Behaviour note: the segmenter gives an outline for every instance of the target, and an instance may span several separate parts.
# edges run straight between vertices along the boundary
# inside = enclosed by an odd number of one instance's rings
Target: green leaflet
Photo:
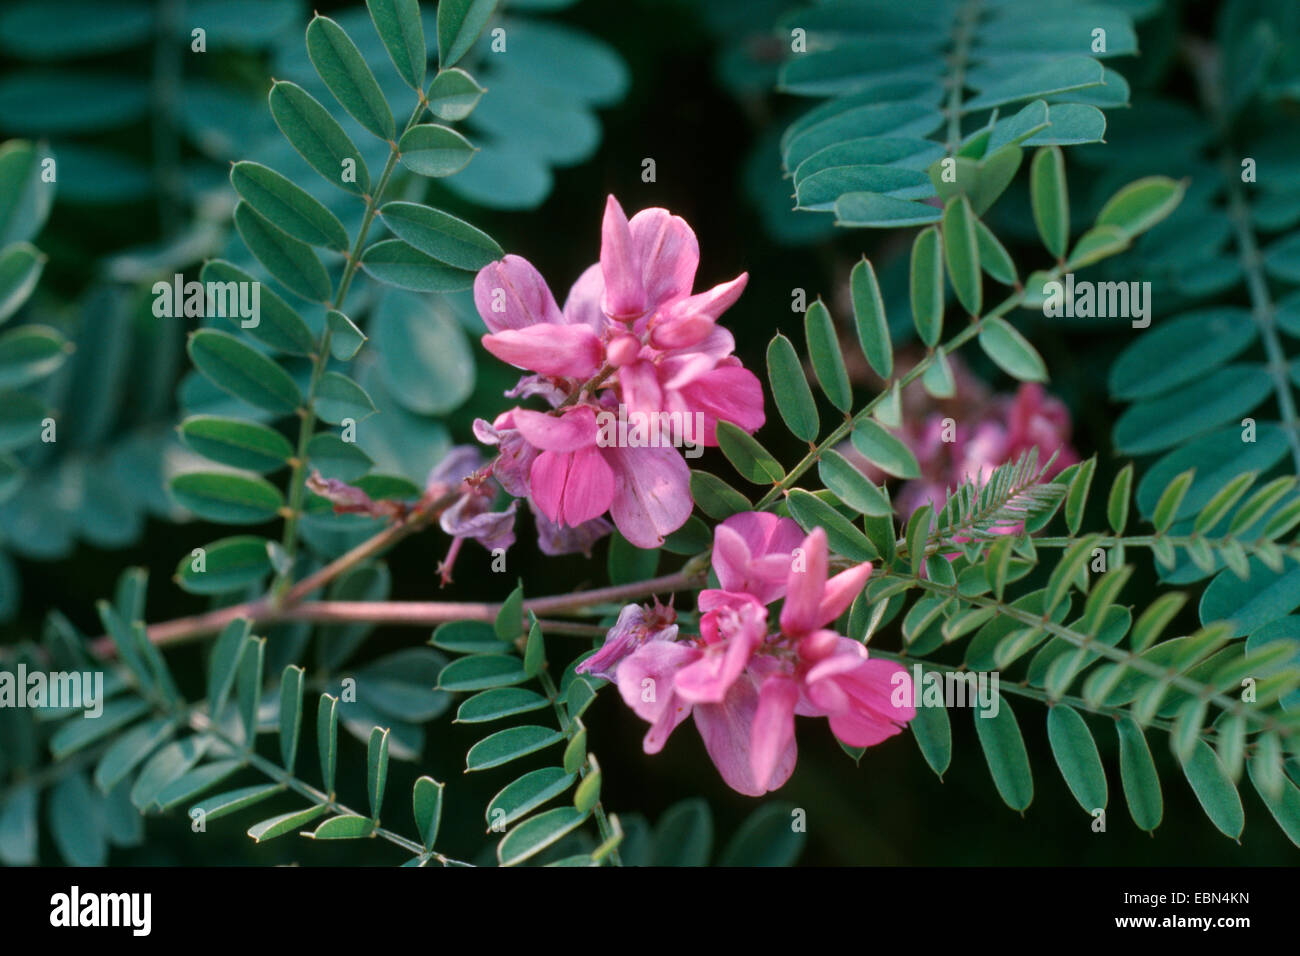
[[[366,129],[382,139],[392,140],[396,132],[393,116],[374,76],[354,42],[334,20],[316,14],[307,29],[306,40],[308,54],[318,73],[339,103]]]

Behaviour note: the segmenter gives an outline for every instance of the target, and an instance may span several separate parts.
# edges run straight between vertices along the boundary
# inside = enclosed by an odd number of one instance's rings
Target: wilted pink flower
[[[819,527],[805,537],[790,520],[760,513],[732,516],[715,532],[714,569],[724,589],[701,592],[700,636],[645,642],[625,655],[628,643],[619,636],[614,678],[627,705],[651,724],[643,744],[646,753],[658,752],[673,729],[692,714],[719,774],[736,791],[756,796],[781,787],[792,773],[797,756],[794,715],[827,717],[833,733],[846,744],[865,748],[896,734],[916,715],[911,705],[895,704],[893,699],[911,700],[907,671],[893,662],[869,659],[864,646],[827,628],[863,590],[872,566],[863,563],[829,577],[829,553],[825,532]],[[772,630],[765,605],[785,596],[777,630]]]
[[[676,615],[672,608],[657,603],[649,607],[635,604],[624,606],[615,624],[608,632],[604,643],[597,653],[586,659],[574,669],[578,673],[591,675],[607,680],[613,680],[618,664],[638,648],[649,641],[674,641],[677,635]]]

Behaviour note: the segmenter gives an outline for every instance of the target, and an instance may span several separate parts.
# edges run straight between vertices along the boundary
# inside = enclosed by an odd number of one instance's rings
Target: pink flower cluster
[[[660,208],[644,209],[629,220],[611,195],[604,213],[599,261],[580,275],[561,310],[541,274],[526,260],[513,254],[480,270],[474,285],[475,306],[489,330],[482,343],[497,358],[528,372],[508,396],[542,398],[552,407],[546,412],[514,407],[490,422],[475,421],[476,437],[499,450],[493,473],[509,494],[525,498],[555,527],[546,539],[558,547],[575,540],[580,546],[609,528],[601,518],[607,511],[622,534],[638,547],[655,547],[684,524],[692,509],[688,466],[676,447],[618,447],[599,442],[598,413],[620,409],[646,416],[664,413],[698,416],[701,444],[716,445],[716,424],[723,419],[751,433],[765,421],[760,381],[733,356],[734,340],[716,321],[744,290],[747,273],[699,294],[692,293],[700,253],[695,234],[684,220]]]
[[[716,528],[712,560],[720,588],[701,591],[699,635],[680,639],[672,611],[661,607],[626,606],[598,652],[580,664],[576,670],[614,681],[627,705],[651,725],[642,743],[646,754],[657,753],[675,728],[692,714],[708,753],[728,786],[753,797],[783,786],[797,762],[794,715],[826,717],[835,736],[848,746],[869,747],[897,734],[915,715],[910,677],[898,663],[868,658],[866,647],[827,628],[861,592],[872,570],[867,562],[830,576],[826,534],[820,527],[805,537],[794,521],[763,512],[733,515]],[[785,600],[775,621],[769,620],[770,605]]]
[[[1050,478],[1081,459],[1070,443],[1072,425],[1069,411],[1060,400],[1048,394],[1039,383],[1022,384],[1014,396],[1000,395],[988,397],[982,385],[953,362],[958,384],[961,419],[942,410],[905,407],[903,427],[895,432],[913,452],[920,466],[922,477],[906,482],[896,496],[897,513],[904,519],[926,502],[940,509],[947,501],[947,493],[970,479],[984,483],[998,466],[1015,460],[1031,448],[1037,447],[1040,465],[1057,454],[1046,477]],[[877,482],[887,477],[847,445],[839,449]]]

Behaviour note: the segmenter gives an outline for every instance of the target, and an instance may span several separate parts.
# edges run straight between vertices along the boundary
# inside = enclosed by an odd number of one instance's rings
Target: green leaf
[[[439,674],[438,688],[447,691],[474,691],[522,683],[530,678],[519,658],[507,655],[478,654],[453,661]]]
[[[264,474],[285,466],[294,453],[293,447],[283,435],[263,425],[242,420],[215,416],[199,415],[186,418],[178,428],[181,438],[188,447],[212,460],[232,467]]]
[[[1122,188],[1103,206],[1096,219],[1096,227],[1113,226],[1132,237],[1144,232],[1170,215],[1181,201],[1186,189],[1186,184],[1163,176],[1153,176],[1140,179]]]
[[[528,689],[509,687],[492,689],[476,694],[463,702],[457,712],[456,723],[482,723],[544,708],[550,705],[546,698]]]
[[[283,232],[245,202],[241,201],[236,207],[234,218],[236,228],[248,248],[276,279],[291,291],[309,301],[324,302],[330,298],[333,288],[327,271],[319,258],[309,245]]]
[[[436,178],[451,176],[462,169],[469,163],[477,149],[462,135],[449,127],[438,124],[421,124],[408,129],[399,140],[399,154],[401,162],[409,169],[420,175]]]
[[[254,406],[279,414],[290,414],[302,404],[302,396],[296,383],[281,367],[261,353],[229,334],[209,329],[204,329],[192,334],[187,345],[187,351],[197,370],[222,390]]]
[[[1070,227],[1068,194],[1066,184],[1063,151],[1057,146],[1039,148],[1032,161],[1030,171],[1030,189],[1032,209],[1036,226],[1045,246],[1051,254],[1059,259],[1063,257],[1068,245]]]
[[[910,285],[911,305],[914,322],[921,340],[927,347],[933,348],[940,340],[942,333],[944,304],[943,254],[941,237],[938,227],[928,227],[918,234],[912,248],[910,271]]]
[[[204,547],[201,556],[187,555],[180,560],[175,576],[176,583],[184,590],[193,594],[225,594],[241,590],[262,580],[272,569],[268,551],[268,539],[256,536],[233,536],[216,541]]]
[[[483,621],[458,621],[442,624],[436,629],[429,643],[445,650],[460,654],[502,654],[511,650],[510,643],[498,637],[492,625]]]
[[[1244,825],[1244,812],[1237,790],[1218,757],[1204,740],[1198,738],[1191,755],[1181,766],[1200,804],[1213,824],[1227,836],[1235,840],[1239,837]]]
[[[251,622],[246,618],[236,618],[224,627],[213,647],[208,666],[207,689],[208,712],[215,719],[220,719],[237,676],[240,662],[251,631]]]
[[[835,407],[846,413],[852,409],[852,390],[834,324],[829,312],[820,299],[810,305],[805,317],[805,336],[809,355],[813,368],[823,392]]]
[[[285,502],[278,489],[263,479],[231,473],[214,473],[192,472],[178,476],[172,480],[169,490],[176,502],[200,518],[225,524],[257,524],[273,519]]]
[[[886,380],[892,375],[893,363],[893,349],[881,291],[873,267],[865,257],[853,266],[850,276],[850,290],[859,341],[869,364],[876,373]]]
[[[335,310],[329,310],[326,315],[327,328],[330,334],[330,352],[339,361],[349,361],[356,355],[367,338],[355,324],[342,312]]]
[[[257,843],[264,842],[297,830],[307,823],[324,814],[328,808],[323,804],[319,804],[304,809],[283,814],[260,822],[250,827],[246,834]]]
[[[377,410],[369,395],[355,382],[341,373],[331,371],[323,374],[319,379],[313,404],[317,415],[324,421],[334,424],[343,424],[347,418],[358,422],[368,417]]]
[[[655,825],[652,866],[707,866],[711,855],[713,840],[713,824],[708,804],[701,798],[690,798],[677,803],[664,812]]]
[[[264,283],[260,283],[245,271],[223,260],[211,260],[204,264],[200,278],[205,283],[221,283],[221,299],[217,300],[217,310],[254,338],[273,349],[292,355],[310,355],[316,348],[315,338],[302,317]],[[258,290],[256,321],[242,317],[236,305],[239,288],[230,283],[244,284],[244,288]]]
[[[19,388],[46,377],[60,367],[74,347],[60,333],[49,327],[38,325],[24,325],[0,335],[0,388]]]
[[[1033,62],[1009,75],[1004,75],[984,86],[979,94],[964,104],[964,110],[977,110],[1101,85],[1104,80],[1104,69],[1100,63],[1086,56],[1053,57],[1040,62]]]
[[[193,805],[189,811],[189,817],[211,821],[254,805],[285,791],[285,787],[282,783],[256,785],[225,792],[209,797]]]
[[[1077,241],[1067,260],[1064,268],[1068,271],[1076,270],[1104,259],[1114,256],[1128,248],[1131,243],[1131,237],[1117,226],[1105,226],[1090,229],[1083,233]],[[1027,284],[1028,289],[1036,289],[1040,287],[1033,281],[1042,274],[1036,272]],[[1026,305],[1039,306],[1040,302],[1026,300]],[[1044,282],[1042,286],[1045,295],[1049,283]],[[1059,280],[1050,280],[1055,283],[1059,286]]]
[[[1095,470],[1096,458],[1094,457],[1086,460],[1078,465],[1068,483],[1065,497],[1064,512],[1066,523],[1071,535],[1077,534],[1082,524],[1083,515]]]
[[[941,211],[922,203],[869,192],[849,192],[838,197],[834,207],[837,225],[849,227],[874,227],[897,228],[934,223],[941,218]]]
[[[242,161],[232,167],[230,175],[231,182],[239,196],[268,221],[292,237],[313,246],[321,246],[343,252],[348,250],[348,235],[338,218],[316,199],[278,172],[256,162]]]
[[[236,701],[241,724],[244,732],[244,742],[251,749],[254,744],[259,725],[259,712],[263,687],[263,677],[265,657],[266,637],[253,637],[247,645],[241,659],[236,681]]]
[[[19,309],[35,289],[47,258],[43,253],[27,242],[19,242],[0,249],[0,322],[4,322]]]
[[[172,720],[165,718],[154,718],[138,724],[116,737],[96,766],[94,777],[96,787],[104,794],[114,790],[142,762],[148,757],[175,732],[176,726]]]
[[[1079,713],[1074,708],[1058,703],[1048,711],[1048,735],[1052,751],[1062,775],[1075,798],[1088,814],[1107,806],[1108,788],[1098,749],[1091,733]]]
[[[142,812],[153,805],[157,796],[167,785],[187,772],[200,760],[209,745],[209,739],[192,736],[167,745],[158,751],[144,764],[131,789],[130,798],[133,805]]]
[[[152,709],[148,701],[134,697],[127,699],[114,700],[103,704],[101,713],[95,718],[84,714],[72,718],[63,723],[50,739],[49,746],[52,755],[56,760],[60,760],[91,744],[103,739],[128,725]],[[26,693],[27,688],[22,688],[19,693]]]
[[[1130,504],[1131,491],[1133,472],[1133,466],[1131,463],[1124,466],[1114,479],[1108,498],[1107,512],[1109,525],[1116,535],[1122,534],[1126,525]]]
[[[346,840],[373,837],[376,825],[373,820],[357,815],[347,814],[333,817],[323,822],[312,832],[306,835],[315,840]]]
[[[427,51],[418,0],[367,0],[367,6],[376,30],[399,74],[408,85],[418,92],[422,89],[426,73]]]
[[[317,14],[309,24],[306,33],[307,52],[317,72],[336,99],[362,126],[381,139],[392,140],[396,132],[393,116],[378,83],[357,46],[334,20]]]
[[[1157,532],[1162,534],[1168,531],[1175,519],[1179,509],[1195,476],[1195,469],[1188,469],[1171,480],[1162,493],[1155,508],[1152,520]]]
[[[505,787],[489,802],[486,812],[487,823],[495,830],[501,829],[567,790],[574,782],[575,776],[558,767],[545,767],[525,774]]]
[[[803,371],[798,355],[789,339],[779,333],[770,341],[767,351],[767,366],[769,379],[777,406],[786,425],[795,436],[806,441],[814,441],[819,431],[819,420],[815,402]]]
[[[745,496],[721,479],[708,472],[700,471],[692,471],[690,480],[691,496],[698,508],[711,518],[720,521],[735,514],[753,510],[752,505]]]
[[[952,754],[951,728],[949,715],[946,708],[941,706],[922,706],[916,708],[916,715],[909,725],[925,760],[934,772],[941,778],[950,765]]]
[[[565,748],[562,759],[563,769],[568,773],[575,774],[579,772],[586,760],[587,752],[586,744],[587,736],[586,728],[579,723],[579,730],[569,741]]]
[[[12,140],[0,146],[0,249],[14,243],[30,241],[37,235],[46,222],[52,204],[54,184],[42,182],[42,164],[47,155],[44,150],[39,150],[30,143],[22,140]],[[24,37],[24,42],[32,39],[29,35]]]
[[[999,704],[996,716],[987,716],[982,710],[975,715],[975,725],[978,737],[996,787],[1004,802],[1012,809],[1023,812],[1033,799],[1033,782],[1027,755],[1019,725],[1006,699],[999,694]]]
[[[427,99],[431,110],[438,118],[448,122],[455,122],[465,119],[474,109],[485,90],[478,84],[470,74],[459,68],[443,69],[435,77],[428,90]]]
[[[37,822],[38,790],[33,784],[15,784],[0,803],[0,861],[13,866],[34,864],[37,860],[39,843]]]
[[[280,691],[279,730],[280,748],[283,765],[291,775],[294,771],[302,720],[303,686],[305,672],[303,668],[292,665],[286,667],[282,675]]]
[[[546,660],[544,639],[535,615],[530,615],[531,621],[523,659],[525,672],[531,677],[537,676],[545,665]]]
[[[523,624],[523,585],[521,579],[502,605],[498,612],[493,625],[497,636],[503,642],[512,642],[520,635]]]
[[[791,489],[788,499],[791,514],[807,532],[816,527],[821,527],[825,530],[829,547],[832,552],[858,562],[873,560],[880,557],[869,538],[850,521],[815,495],[802,489]]]
[[[336,435],[323,432],[312,436],[307,445],[307,458],[310,464],[321,472],[324,477],[350,481],[360,478],[370,471],[374,463],[355,443],[345,441]]]
[[[1300,607],[1300,565],[1290,561],[1281,572],[1270,570],[1257,558],[1251,558],[1248,566],[1249,576],[1243,580],[1231,572],[1219,574],[1202,595],[1199,608],[1200,621],[1204,624],[1223,620],[1229,624],[1233,636],[1247,636]]]
[[[1270,813],[1292,843],[1300,848],[1300,788],[1283,776],[1281,790],[1274,793],[1262,784],[1262,775],[1257,758],[1247,762],[1247,772],[1253,786]]]
[[[302,88],[292,82],[278,81],[273,84],[269,97],[270,109],[276,123],[290,143],[317,172],[330,182],[357,195],[366,195],[370,187],[369,174],[360,153],[342,128],[323,106]]]
[[[888,474],[904,479],[913,479],[920,476],[920,467],[914,455],[902,441],[872,421],[864,420],[856,423],[851,439],[854,448],[867,460]]]
[[[338,699],[328,694],[321,694],[317,715],[317,742],[322,774],[323,788],[327,794],[333,795],[335,791],[337,761]]]
[[[949,277],[959,301],[972,316],[978,316],[982,308],[982,278],[978,242],[975,226],[977,221],[967,198],[963,195],[949,200],[945,209],[942,225],[943,246]]]
[[[504,837],[498,846],[498,858],[502,866],[512,866],[525,860],[549,846],[582,824],[589,815],[573,807],[565,806],[546,811],[520,823]]]
[[[454,268],[477,271],[491,262],[501,259],[504,253],[499,244],[488,235],[470,224],[449,214],[418,203],[397,201],[386,203],[378,212],[394,234],[416,249]]]
[[[48,813],[50,831],[61,856],[73,866],[101,866],[106,862],[107,848],[105,836],[97,824],[98,814],[94,795],[82,773],[72,773],[64,776],[54,785],[50,793]]]
[[[179,804],[187,802],[220,783],[245,766],[244,761],[240,759],[227,759],[204,764],[188,771],[175,779],[160,790],[154,800],[155,805],[163,810],[169,810]]]
[[[404,289],[420,292],[453,292],[470,288],[475,280],[472,271],[449,266],[400,239],[388,239],[371,244],[362,255],[361,264],[366,272],[383,283]]]
[[[887,517],[893,514],[892,505],[884,493],[878,488],[855,466],[836,451],[829,449],[822,453],[818,466],[818,472],[823,484],[848,506],[861,513],[877,517]]]
[[[367,791],[372,818],[378,823],[387,779],[389,756],[389,730],[385,728],[373,727],[368,743],[367,760]]]
[[[468,52],[494,13],[497,5],[497,0],[442,0],[437,7],[437,38],[440,69],[445,70],[453,66]]]
[[[720,450],[741,476],[756,484],[774,483],[781,480],[785,473],[778,461],[754,438],[730,422],[719,420],[717,424],[717,439]]]
[[[602,775],[599,770],[595,770],[582,779],[575,792],[573,801],[575,809],[585,813],[591,811],[599,801],[602,781]]]
[[[1045,363],[1031,344],[1012,326],[1000,317],[994,316],[985,319],[981,324],[978,336],[979,343],[984,352],[1006,373],[1022,381],[1042,382],[1047,380],[1047,371]]]
[[[719,861],[721,867],[792,867],[802,852],[807,833],[794,827],[796,808],[783,802],[771,802],[761,806],[747,817],[725,848]]]
[[[536,725],[523,725],[499,731],[481,740],[470,748],[466,757],[466,771],[482,770],[499,766],[540,750],[564,739],[563,735],[558,730]]]
[[[416,779],[413,790],[413,813],[423,846],[427,850],[432,850],[438,834],[442,813],[443,793],[445,785],[426,775]]]
[[[1004,285],[1013,286],[1018,283],[1018,273],[1013,260],[1003,245],[992,231],[981,221],[976,219],[977,242],[981,265],[985,272],[996,281]]]

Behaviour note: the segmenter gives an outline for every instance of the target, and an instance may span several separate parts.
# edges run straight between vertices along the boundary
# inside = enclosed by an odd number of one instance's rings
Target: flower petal
[[[594,411],[587,406],[577,406],[558,416],[525,409],[514,409],[513,416],[515,426],[524,439],[534,446],[545,451],[568,452],[595,445],[597,429]]]
[[[604,287],[602,310],[613,319],[629,319],[639,317],[646,309],[646,295],[642,277],[641,257],[635,245],[627,217],[614,196],[610,195],[607,199],[603,220],[600,264]]]
[[[563,523],[570,527],[577,527],[588,521],[603,515],[609,507],[614,494],[615,479],[613,470],[595,446],[580,449],[572,454],[566,486],[564,492]]]
[[[524,258],[516,255],[507,255],[500,261],[491,263],[479,271],[474,282],[474,299],[478,312],[490,331],[495,333],[509,329],[521,329],[537,324],[563,322],[562,315],[548,286],[536,268]]]
[[[644,293],[643,311],[656,309],[676,299],[690,295],[699,261],[699,247],[695,234],[685,220],[661,208],[649,208],[639,212],[627,223],[640,271]]]
[[[797,636],[812,632],[822,624],[819,618],[828,567],[828,550],[826,532],[818,526],[804,540],[801,546],[801,552],[792,563],[788,578],[786,600],[781,612],[780,623],[783,632],[791,636]]]
[[[759,697],[753,724],[750,756],[754,780],[768,789],[773,789],[771,782],[783,755],[794,743],[794,717],[799,691],[796,681],[791,677],[781,674],[772,674],[764,679],[759,690]]]
[[[662,545],[664,538],[685,524],[693,508],[689,484],[689,469],[679,452],[671,447],[646,447],[642,448],[606,448],[602,451],[615,469],[616,487],[611,507],[611,517],[619,530],[630,543],[641,548],[652,548]]]
[[[603,356],[603,348],[599,336],[586,325],[569,325],[544,323],[517,330],[508,329],[483,336],[482,343],[487,350],[501,360],[522,369],[529,369],[545,375],[585,378],[590,377],[600,366]]]

